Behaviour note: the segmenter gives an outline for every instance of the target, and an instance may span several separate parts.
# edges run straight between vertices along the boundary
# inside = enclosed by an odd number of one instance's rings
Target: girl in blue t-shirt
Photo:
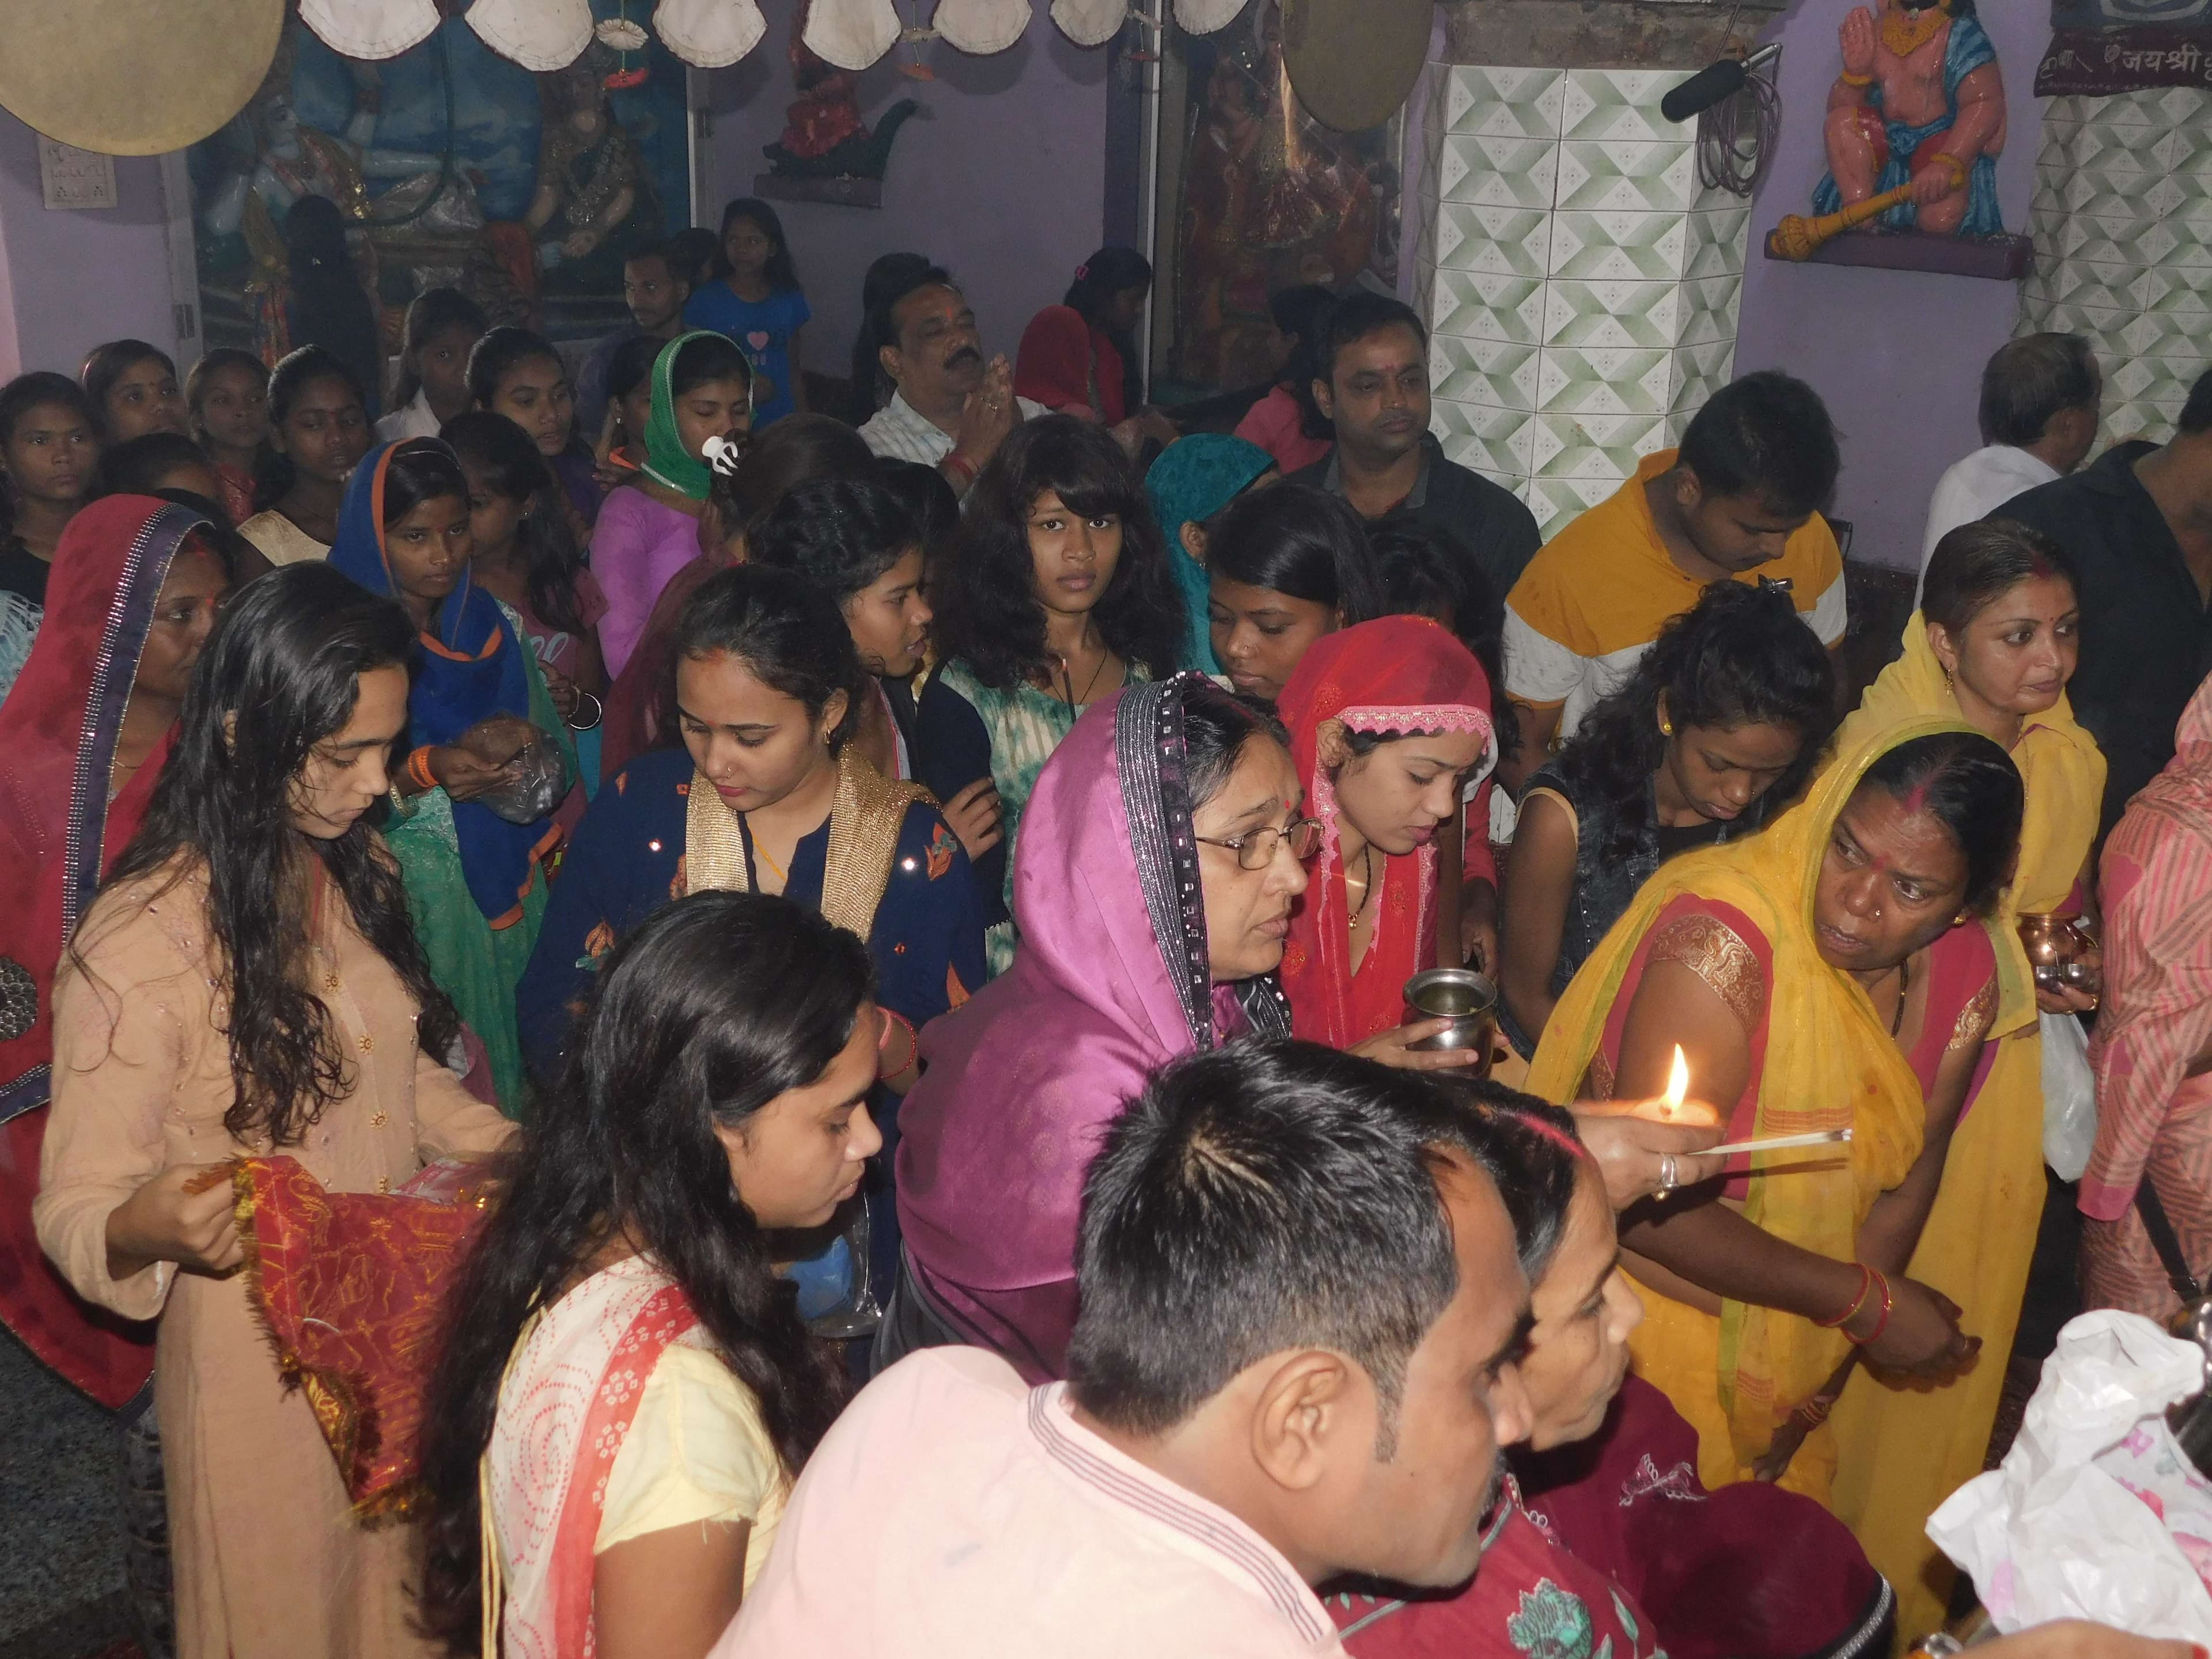
[[[800,334],[811,313],[799,283],[779,216],[769,204],[754,198],[730,201],[723,216],[714,280],[695,291],[684,310],[686,328],[718,331],[738,343],[755,374],[751,428],[756,431],[786,415],[807,409],[799,370]]]

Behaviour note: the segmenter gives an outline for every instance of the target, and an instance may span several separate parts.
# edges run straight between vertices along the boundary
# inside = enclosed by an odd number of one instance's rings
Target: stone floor
[[[3,1330],[0,1330],[0,1659],[109,1659],[130,1629],[124,1598],[124,1546],[119,1492],[121,1432],[116,1419],[53,1376]]]

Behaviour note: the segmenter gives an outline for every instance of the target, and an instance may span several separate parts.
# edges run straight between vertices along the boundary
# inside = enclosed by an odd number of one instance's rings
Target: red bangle
[[[1862,1309],[1873,1286],[1874,1271],[1862,1263],[1855,1263],[1861,1270],[1862,1280],[1857,1292],[1844,1311],[1832,1318],[1814,1320],[1814,1326],[1823,1328],[1839,1328],[1848,1323]]]
[[[416,748],[410,754],[404,770],[409,779],[416,784],[421,790],[426,792],[437,787],[437,781],[430,769],[428,762],[429,746],[424,745]]]
[[[1886,1277],[1869,1267],[1869,1272],[1881,1290],[1882,1300],[1881,1315],[1874,1329],[1863,1338],[1855,1337],[1846,1329],[1844,1334],[1853,1346],[1863,1347],[1879,1340],[1885,1331],[1893,1312],[1893,1298],[1891,1286]]]
[[[942,465],[957,473],[968,484],[972,484],[978,476],[980,469],[975,462],[955,450],[948,453]]]

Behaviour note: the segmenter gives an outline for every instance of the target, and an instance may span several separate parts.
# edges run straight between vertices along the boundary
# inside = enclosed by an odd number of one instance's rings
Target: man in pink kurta
[[[1070,1381],[1029,1390],[1006,1362],[978,1349],[929,1349],[902,1360],[862,1393],[809,1460],[763,1571],[712,1659],[951,1659],[954,1655],[1051,1655],[1056,1659],[1287,1659],[1343,1651],[1312,1584],[1349,1572],[1436,1587],[1464,1583],[1476,1567],[1501,1445],[1526,1435],[1531,1413],[1516,1364],[1528,1328],[1528,1295],[1510,1219],[1489,1173],[1489,1125],[1443,1085],[1310,1045],[1257,1042],[1187,1058],[1165,1069],[1110,1129],[1086,1183],[1078,1273],[1083,1306],[1069,1350]]]

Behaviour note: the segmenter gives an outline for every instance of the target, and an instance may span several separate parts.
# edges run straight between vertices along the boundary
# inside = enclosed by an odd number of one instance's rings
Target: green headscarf
[[[669,342],[657,356],[652,374],[652,399],[645,437],[646,459],[642,471],[651,478],[692,501],[704,501],[709,493],[712,472],[707,462],[689,453],[680,437],[673,406],[672,379],[677,358],[688,344],[697,340],[727,337],[711,331],[686,331]]]
[[[1144,483],[1168,550],[1170,566],[1184,596],[1188,629],[1182,666],[1208,673],[1219,672],[1210,641],[1207,574],[1182,545],[1181,532],[1184,523],[1210,520],[1276,464],[1268,452],[1246,441],[1223,434],[1197,433],[1169,446],[1152,464]]]

